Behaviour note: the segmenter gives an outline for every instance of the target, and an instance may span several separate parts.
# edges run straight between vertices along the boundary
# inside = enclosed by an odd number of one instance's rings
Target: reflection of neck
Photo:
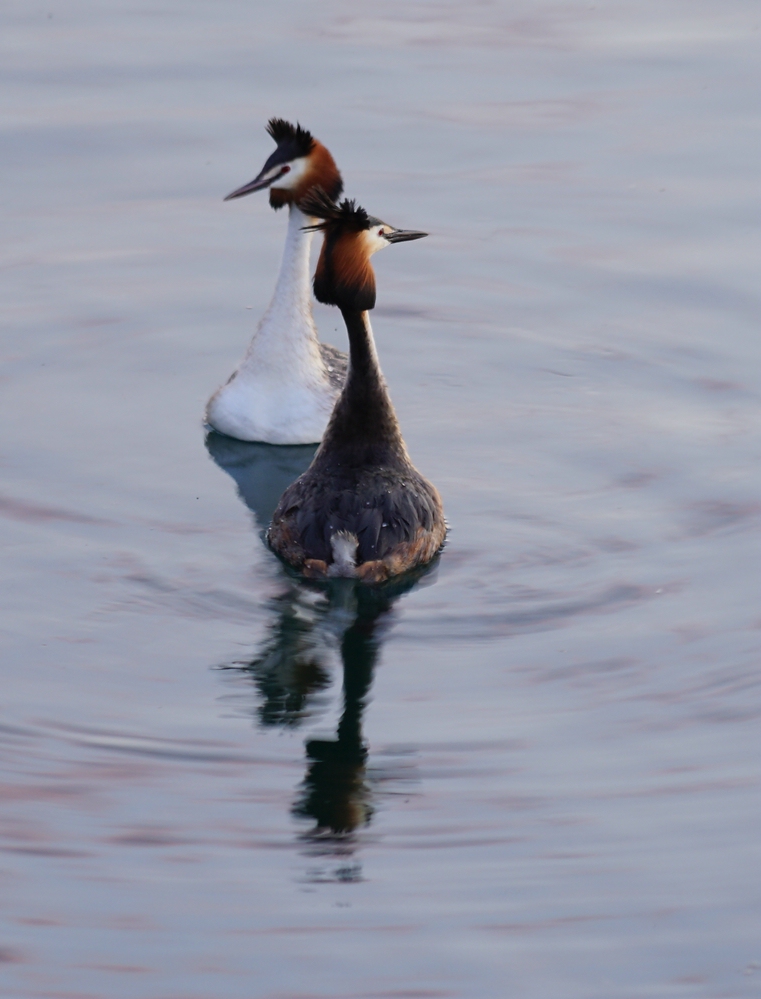
[[[313,233],[303,231],[303,227],[312,221],[294,205],[290,205],[287,235],[279,275],[273,297],[249,349],[247,358],[259,365],[269,362],[287,363],[290,368],[306,362],[322,367],[316,328],[313,322],[309,278],[310,249]]]
[[[344,633],[341,644],[341,654],[343,662],[343,692],[344,706],[335,740],[310,740],[307,744],[308,765],[299,801],[294,806],[295,815],[315,819],[314,834],[330,830],[334,834],[348,834],[371,820],[370,788],[365,782],[365,766],[368,752],[362,737],[362,716],[373,677],[373,672],[379,649],[379,642],[375,632],[377,619],[388,606],[376,606],[372,594],[369,607],[366,596],[354,590],[357,601],[356,616]]]
[[[364,311],[342,309],[350,344],[350,359],[346,383],[337,402],[317,458],[324,460],[334,453],[351,451],[352,463],[409,460],[395,413],[379,364],[368,313]]]
[[[372,682],[374,668],[378,652],[378,642],[374,632],[375,619],[363,620],[360,615],[344,634],[341,647],[344,676],[344,708],[337,731],[338,741],[346,753],[363,759],[365,753],[362,736],[361,724],[367,693]]]

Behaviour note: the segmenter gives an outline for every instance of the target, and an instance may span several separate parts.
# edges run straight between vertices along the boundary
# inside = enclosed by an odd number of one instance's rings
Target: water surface
[[[0,727],[0,979],[13,999],[291,999],[747,997],[759,995],[759,544],[761,427],[758,268],[759,10],[750,0],[590,3],[242,3],[11,3],[2,11],[3,275],[2,470],[4,709]],[[259,536],[283,482],[309,459],[309,450],[242,446],[202,431],[203,402],[235,366],[274,286],[286,221],[255,196],[224,205],[221,197],[256,174],[271,145],[261,126],[271,114],[297,118],[331,147],[353,196],[391,224],[430,231],[431,238],[375,257],[380,299],[373,320],[382,362],[414,461],[441,489],[452,531],[441,563],[410,586],[376,594],[298,584],[263,547]],[[345,345],[335,311],[316,308],[323,339]]]

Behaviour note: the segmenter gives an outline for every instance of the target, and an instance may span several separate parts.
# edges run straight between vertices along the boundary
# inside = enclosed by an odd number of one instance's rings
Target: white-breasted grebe
[[[274,296],[240,364],[227,383],[216,391],[207,404],[205,421],[217,431],[239,440],[284,444],[316,443],[321,439],[336,398],[344,382],[347,356],[332,346],[320,343],[312,315],[309,266],[313,219],[303,214],[296,204],[317,184],[336,199],[343,189],[342,178],[328,149],[301,127],[273,117],[266,128],[278,146],[254,180],[229,194],[225,201],[270,187],[270,205],[276,209],[288,204],[289,220],[284,252]]]
[[[376,583],[431,561],[443,544],[447,528],[438,491],[415,469],[408,454],[377,358],[368,312],[375,304],[375,277],[370,261],[371,254],[393,243],[420,238],[426,233],[395,229],[346,199],[339,207],[323,192],[315,189],[300,203],[303,213],[323,220],[312,227],[323,232],[323,243],[314,279],[314,292],[320,302],[339,306],[346,324],[350,344],[348,373],[322,442],[310,467],[282,494],[267,535],[270,545],[285,561],[308,576],[344,576]]]

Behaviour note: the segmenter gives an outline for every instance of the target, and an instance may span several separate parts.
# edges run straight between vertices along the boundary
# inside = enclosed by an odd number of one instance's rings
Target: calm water
[[[761,12],[753,0],[622,0],[593,3],[327,0],[323,3],[7,1],[1,14],[3,179],[2,526],[3,717],[0,726],[0,992],[11,999],[599,999],[757,997],[761,988],[759,817],[761,414],[759,119]],[[404,592],[310,587],[289,579],[259,539],[280,487],[309,460],[309,448],[286,451],[203,437],[203,402],[235,365],[273,289],[286,221],[259,196],[224,205],[221,197],[256,173],[271,147],[261,125],[271,114],[300,119],[331,147],[353,196],[393,224],[430,231],[431,237],[376,257],[380,300],[374,319],[380,354],[414,461],[440,487],[453,530],[441,563]],[[335,311],[316,310],[323,339],[344,345]]]

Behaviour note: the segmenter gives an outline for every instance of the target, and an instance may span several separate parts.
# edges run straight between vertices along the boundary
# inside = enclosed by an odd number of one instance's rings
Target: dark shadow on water
[[[368,749],[362,733],[363,716],[390,614],[397,600],[424,581],[433,582],[437,558],[432,564],[380,585],[372,586],[352,580],[310,581],[283,569],[285,589],[268,603],[272,614],[264,641],[252,659],[220,668],[251,678],[258,698],[253,713],[261,727],[295,728],[315,713],[323,692],[331,685],[332,666],[338,658],[342,669],[342,711],[335,738],[310,738],[306,743],[306,773],[291,811],[295,818],[311,823],[302,837],[312,856],[342,857],[342,865],[329,874],[318,872],[309,880],[358,880],[361,872],[352,860],[354,833],[369,823],[373,814],[373,784],[410,778],[398,768],[376,767],[368,777]],[[255,515],[259,526],[266,529],[283,490],[309,466],[317,445],[283,447],[238,441],[210,431],[206,438],[206,447],[214,462],[234,479],[240,498]]]
[[[299,796],[292,809],[294,816],[315,822],[309,836],[330,834],[345,835],[368,823],[372,815],[371,794],[365,778],[368,752],[362,733],[362,721],[379,649],[378,625],[382,616],[389,608],[365,600],[355,585],[351,585],[331,594],[333,600],[338,599],[344,608],[353,607],[356,615],[340,638],[340,651],[343,668],[343,709],[334,739],[311,739],[306,742],[307,769]]]
[[[293,583],[282,593],[267,602],[272,615],[265,639],[252,660],[229,667],[250,675],[258,694],[258,702],[254,712],[261,727],[296,727],[314,713],[320,692],[331,685],[332,633],[330,608],[323,606],[323,597]]]
[[[287,589],[270,603],[274,615],[261,649],[251,660],[222,668],[250,675],[258,694],[257,719],[262,726],[296,727],[312,712],[316,700],[330,682],[330,661],[340,657],[343,681],[342,712],[334,738],[313,738],[306,742],[306,773],[291,811],[295,817],[312,823],[301,838],[321,853],[351,855],[351,835],[369,823],[373,815],[372,784],[367,772],[368,750],[362,731],[363,716],[390,614],[397,600],[420,584],[425,577],[432,583],[432,565],[380,586],[369,586],[353,580],[309,581],[289,577]],[[380,769],[375,772],[377,780],[395,776]],[[354,880],[349,867],[338,878]]]
[[[235,481],[239,497],[254,514],[260,527],[266,530],[282,493],[309,466],[317,448],[317,444],[284,446],[239,441],[210,430],[205,439],[206,448],[213,461]]]

